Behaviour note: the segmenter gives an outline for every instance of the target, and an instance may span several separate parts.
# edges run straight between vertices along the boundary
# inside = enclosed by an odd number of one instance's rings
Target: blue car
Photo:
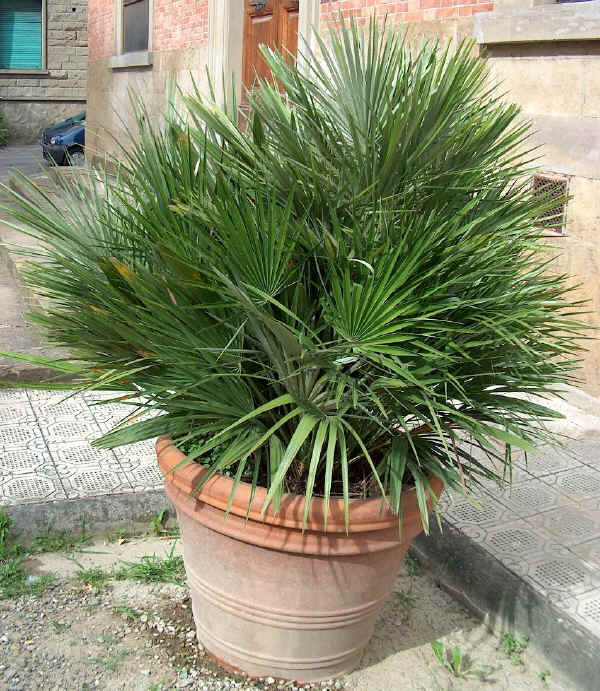
[[[85,124],[86,112],[82,113],[43,130],[40,142],[44,159],[52,165],[83,165],[85,161]]]

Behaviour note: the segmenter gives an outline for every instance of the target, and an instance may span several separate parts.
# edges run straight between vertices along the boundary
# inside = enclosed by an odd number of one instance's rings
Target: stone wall
[[[0,108],[5,114],[11,139],[26,141],[36,140],[43,128],[60,120],[78,113],[85,109],[87,90],[88,37],[87,32],[87,0],[47,0],[46,19],[46,64],[44,68],[31,74],[6,71],[0,71]]]

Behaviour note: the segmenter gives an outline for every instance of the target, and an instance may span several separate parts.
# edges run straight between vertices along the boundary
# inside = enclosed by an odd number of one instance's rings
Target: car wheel
[[[81,166],[85,165],[85,155],[83,150],[79,149],[75,149],[69,152],[69,156],[70,162],[72,166]]]

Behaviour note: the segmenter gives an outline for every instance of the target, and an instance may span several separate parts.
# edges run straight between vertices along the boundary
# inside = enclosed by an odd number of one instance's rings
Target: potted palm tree
[[[427,43],[414,52],[401,37],[373,22],[364,36],[354,25],[340,27],[300,71],[275,52],[264,51],[274,79],[251,94],[249,116],[241,127],[234,103],[221,108],[203,94],[180,95],[161,125],[153,126],[140,100],[135,104],[139,128],[132,145],[122,148],[109,174],[88,173],[63,181],[60,201],[26,181],[27,194],[12,194],[14,223],[37,237],[45,248],[26,272],[29,283],[52,306],[33,317],[55,345],[70,349],[72,359],[54,364],[75,373],[82,388],[117,391],[112,399],[134,406],[130,417],[94,444],[108,448],[154,437],[167,492],[178,511],[199,639],[220,661],[249,673],[307,681],[332,677],[356,665],[411,539],[424,528],[444,486],[467,493],[483,479],[501,480],[515,447],[527,451],[550,437],[543,422],[558,415],[538,402],[573,377],[581,328],[564,279],[547,271],[536,221],[551,202],[531,196],[527,157],[529,128],[488,82],[485,65],[466,43],[452,50]]]

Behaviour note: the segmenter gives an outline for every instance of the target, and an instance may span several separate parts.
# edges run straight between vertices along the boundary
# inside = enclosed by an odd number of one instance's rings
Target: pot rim
[[[254,521],[301,530],[325,532],[324,511],[325,499],[312,496],[306,522],[303,522],[305,496],[286,493],[282,497],[278,512],[275,516],[273,505],[269,505],[263,516],[262,508],[267,495],[267,488],[256,486],[250,510],[248,509],[252,491],[252,485],[240,481],[231,504],[230,513]],[[217,474],[207,481],[199,492],[193,492],[207,470],[198,464],[191,462],[176,468],[186,457],[176,446],[170,436],[160,436],[155,443],[159,466],[166,481],[195,499],[226,512],[234,482],[232,478]],[[384,508],[382,498],[368,499],[351,499],[349,506],[349,526],[346,530],[343,498],[333,497],[329,502],[327,533],[351,533],[398,528],[400,518],[388,508]],[[403,491],[402,524],[420,519],[420,512],[414,487]],[[433,491],[439,497],[444,485],[442,480],[436,476],[430,476],[429,480]],[[432,500],[428,497],[428,508],[432,508]]]

